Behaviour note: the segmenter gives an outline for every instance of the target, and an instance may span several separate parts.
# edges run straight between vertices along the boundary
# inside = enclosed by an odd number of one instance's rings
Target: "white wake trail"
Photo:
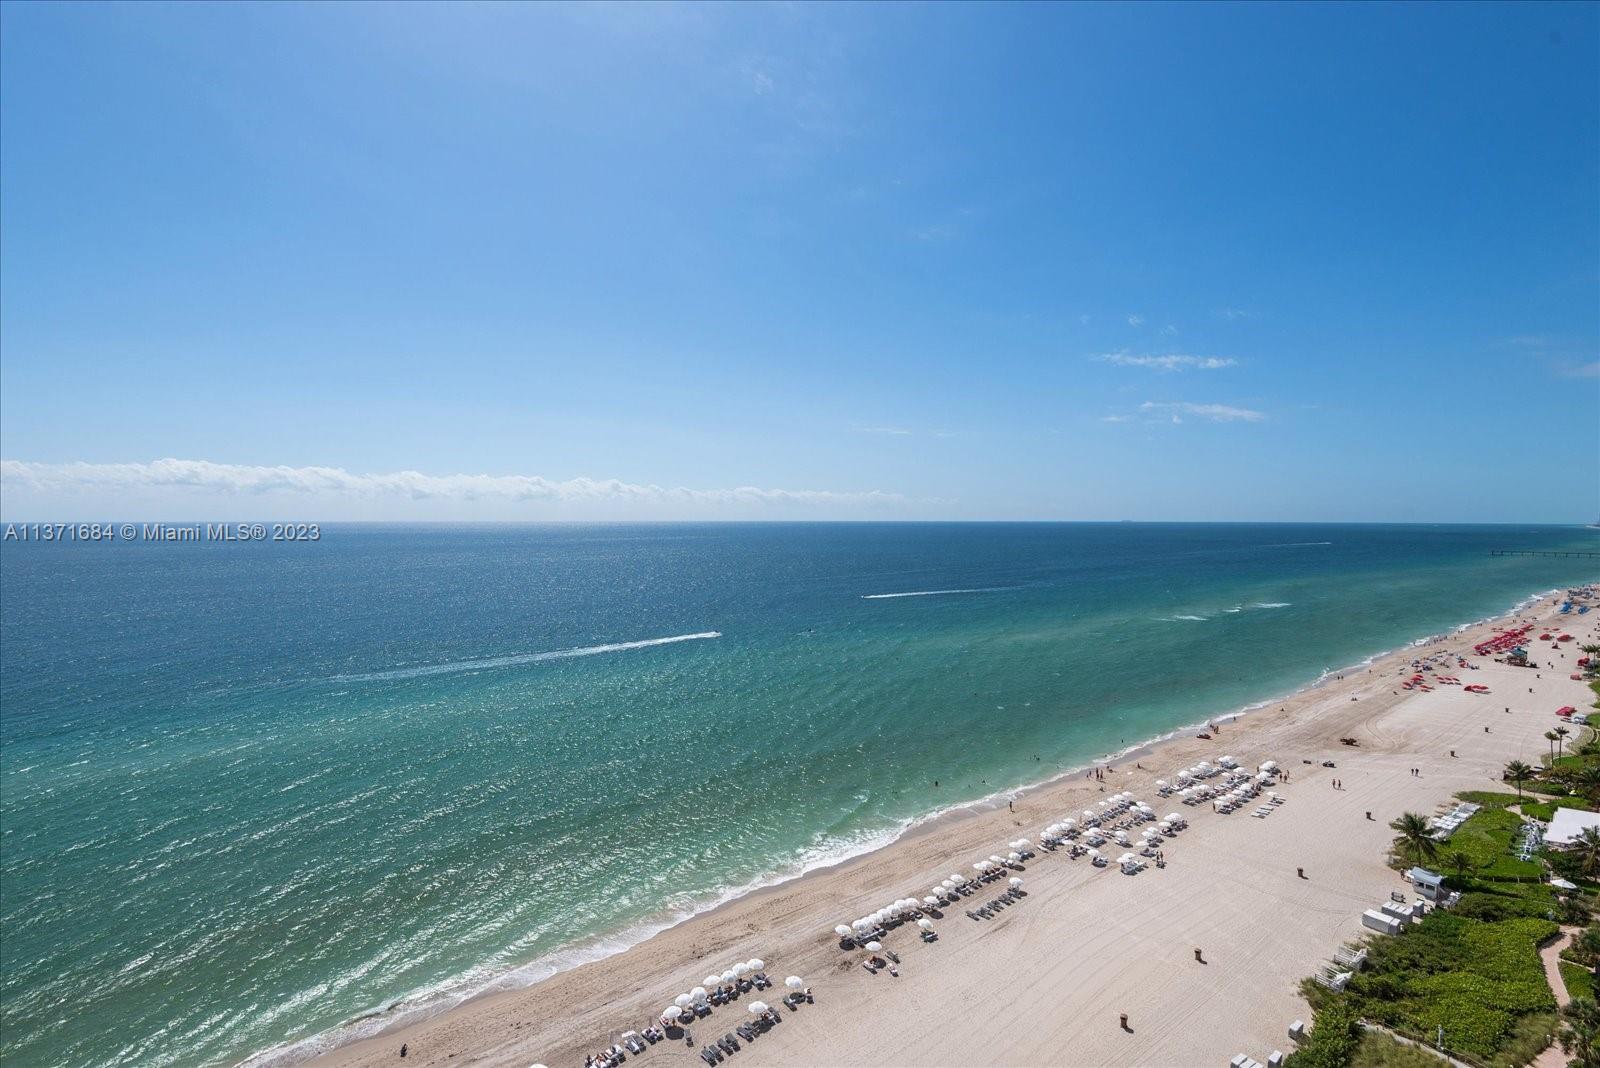
[[[450,662],[355,675],[336,676],[330,681],[347,682],[386,681],[457,673],[522,665],[546,661],[604,654],[685,642],[721,638],[721,632],[709,631],[668,637],[516,655]]]
[[[861,599],[867,600],[964,594],[972,594],[988,592],[999,592],[1013,589],[1017,587],[989,587],[981,588],[946,589],[884,593],[862,595]]]

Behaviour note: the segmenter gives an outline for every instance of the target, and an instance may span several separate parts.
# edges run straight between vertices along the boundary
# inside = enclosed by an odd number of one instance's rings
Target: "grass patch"
[[[1570,998],[1581,997],[1593,999],[1595,995],[1593,976],[1588,969],[1576,963],[1563,959],[1558,962],[1559,970]]]
[[[1442,847],[1441,853],[1445,855],[1455,851],[1465,853],[1474,865],[1471,878],[1508,881],[1529,880],[1537,883],[1542,875],[1542,866],[1536,861],[1522,861],[1512,852],[1522,825],[1521,816],[1504,809],[1485,809],[1476,814],[1458,829]]]
[[[1485,809],[1504,809],[1519,803],[1519,798],[1517,794],[1513,793],[1489,792],[1485,791],[1465,791],[1455,795],[1457,799],[1478,805]]]
[[[1525,802],[1519,810],[1525,815],[1547,823],[1551,821],[1557,808],[1566,808],[1587,811],[1596,811],[1596,805],[1587,799],[1575,796],[1567,796],[1558,801],[1548,802]]]
[[[1449,1063],[1433,1052],[1400,1042],[1390,1035],[1379,1031],[1367,1031],[1361,1039],[1350,1062],[1351,1068],[1445,1068]]]

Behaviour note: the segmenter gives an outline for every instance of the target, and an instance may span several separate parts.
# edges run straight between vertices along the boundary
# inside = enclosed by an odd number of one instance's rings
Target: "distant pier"
[[[1514,556],[1535,557],[1581,558],[1600,558],[1600,551],[1546,551],[1503,549],[1495,549],[1490,551],[1490,555],[1494,557]]]

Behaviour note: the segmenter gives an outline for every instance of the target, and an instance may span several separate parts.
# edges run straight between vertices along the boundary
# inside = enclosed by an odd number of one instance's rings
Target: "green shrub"
[[[1536,903],[1513,894],[1474,894],[1470,903],[1464,895],[1465,911],[1435,912],[1401,936],[1371,942],[1367,970],[1353,977],[1346,992],[1354,1010],[1399,1032],[1431,1040],[1443,1028],[1446,1049],[1483,1061],[1491,1060],[1517,1029],[1521,1016],[1554,1012],[1555,1002],[1538,955],[1537,944],[1559,932],[1555,922],[1522,914]],[[1478,915],[1501,915],[1507,918],[1490,920]]]
[[[1526,891],[1506,891],[1499,888],[1505,884],[1482,884],[1477,888],[1464,892],[1459,903],[1452,911],[1463,918],[1494,922],[1516,918],[1548,918],[1548,914],[1554,907],[1554,898],[1548,887],[1541,884],[1528,887]]]
[[[1351,1062],[1362,1036],[1360,1017],[1346,999],[1335,997],[1327,1000],[1315,1011],[1312,1029],[1304,1042],[1286,1058],[1285,1065],[1289,1068],[1346,1068]]]

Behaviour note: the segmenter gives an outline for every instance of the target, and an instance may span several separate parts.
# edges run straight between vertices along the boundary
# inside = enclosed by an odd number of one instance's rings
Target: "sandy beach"
[[[1547,598],[1518,613],[1377,660],[1228,724],[1209,741],[1187,733],[1118,761],[1103,783],[1078,775],[1020,794],[1015,801],[956,813],[877,852],[756,893],[668,929],[629,951],[567,971],[529,988],[480,997],[434,1017],[331,1052],[320,1063],[354,1067],[403,1063],[579,1066],[626,1030],[641,1028],[676,996],[737,961],[760,956],[774,979],[800,974],[816,997],[733,1057],[736,1065],[1222,1065],[1241,1051],[1263,1061],[1273,1049],[1289,1050],[1288,1025],[1311,1016],[1296,987],[1340,945],[1361,934],[1360,913],[1404,886],[1384,862],[1392,819],[1407,810],[1433,814],[1458,790],[1506,788],[1498,774],[1509,759],[1538,760],[1559,705],[1588,708],[1594,695],[1571,675],[1582,643],[1596,640],[1596,614],[1556,616],[1557,598]],[[940,879],[1102,799],[1102,786],[1187,816],[1190,828],[1166,843],[1166,865],[1130,877],[1054,851],[1026,864],[1026,899],[990,920],[972,921],[963,912],[999,892],[983,890],[937,919],[938,941],[925,945],[910,926],[896,929],[885,944],[902,959],[898,978],[861,969],[864,952],[841,950],[832,928],[903,896],[921,896]],[[1273,758],[1289,772],[1284,804],[1265,819],[1251,818],[1252,805],[1228,815],[1158,797],[1153,783],[1180,768],[1225,754],[1249,768]],[[1473,642],[1514,621],[1558,626],[1578,639],[1554,651],[1548,642],[1530,646],[1541,668],[1515,668],[1470,654]],[[1400,689],[1412,658],[1461,651],[1478,670],[1446,670],[1490,690],[1485,696],[1444,685],[1427,692]],[[781,987],[718,1009],[689,1028],[698,1043],[723,1035],[748,1017],[741,1006],[759,995],[777,1004]],[[628,1061],[644,1065],[699,1065],[698,1052],[681,1041],[660,1043]]]

